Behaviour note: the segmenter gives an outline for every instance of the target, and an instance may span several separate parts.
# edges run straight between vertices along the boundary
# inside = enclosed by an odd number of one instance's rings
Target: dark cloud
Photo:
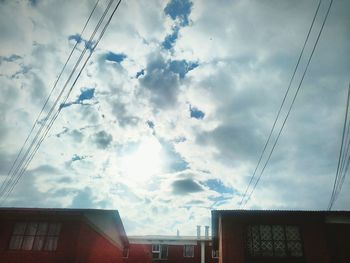
[[[166,60],[159,54],[151,57],[146,68],[146,72],[145,76],[139,79],[141,86],[145,88],[151,92],[151,100],[157,107],[162,108],[168,108],[174,106],[177,102],[180,84],[180,80],[184,78],[187,73],[192,70],[198,66],[198,64],[193,62],[189,62],[185,60]]]
[[[173,106],[177,101],[177,97],[179,89],[179,78],[177,74],[169,70],[169,67],[167,67],[167,63],[161,55],[151,58],[146,69],[146,74],[143,78],[139,78],[141,86],[151,91],[151,101],[157,106],[161,108],[167,108]]]
[[[138,72],[137,72],[135,77],[138,78],[141,76],[143,76],[145,74],[145,70],[143,69],[141,70]]]
[[[136,116],[128,110],[128,105],[118,100],[113,100],[111,103],[112,108],[112,112],[113,114],[116,118],[120,127],[133,126],[137,125],[137,124],[140,120],[140,118]]]
[[[176,195],[184,195],[199,192],[203,191],[203,190],[202,186],[192,179],[182,179],[180,180],[175,181],[172,183],[173,193]]]
[[[96,144],[98,148],[102,149],[106,149],[111,143],[113,139],[112,135],[108,133],[105,131],[100,131],[94,135],[94,141]]]
[[[82,142],[84,135],[82,132],[76,129],[75,129],[70,132],[70,136],[77,142]]]

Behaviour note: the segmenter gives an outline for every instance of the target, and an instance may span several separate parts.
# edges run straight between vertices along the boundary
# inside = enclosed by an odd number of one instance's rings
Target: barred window
[[[39,250],[53,251],[57,249],[58,239],[61,227],[61,223],[36,222],[20,222],[15,224],[12,236],[9,245],[9,249],[16,250],[30,250],[41,251]]]
[[[247,248],[249,255],[253,256],[272,257],[302,257],[303,255],[302,243],[300,234],[299,227],[290,225],[286,226],[282,225],[249,225],[247,229]]]
[[[192,245],[184,245],[184,257],[194,257],[194,246]]]

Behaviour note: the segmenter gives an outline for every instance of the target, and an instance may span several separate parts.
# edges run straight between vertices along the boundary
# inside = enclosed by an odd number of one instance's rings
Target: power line
[[[2,197],[7,186],[8,187],[13,181],[13,179],[16,175],[23,167],[23,163],[26,162],[28,156],[32,150],[33,147],[37,141],[41,133],[50,117],[63,94],[69,82],[77,68],[87,49],[87,48],[86,44],[85,47],[69,76],[54,103],[51,107],[44,121],[39,129],[36,134],[31,143],[22,157],[19,163],[16,167],[11,177],[13,177],[12,179],[8,180],[4,190],[0,192],[0,198]],[[88,42],[91,42],[93,38],[92,34]],[[100,25],[102,21],[101,20],[101,19],[96,27]]]
[[[317,15],[320,7],[321,1],[322,0],[319,0],[319,2],[316,10],[310,27],[308,32],[298,59],[288,86],[277,114],[267,140],[262,151],[257,164],[244,193],[240,202],[241,206],[243,202],[252,183],[265,152],[267,147],[269,143],[274,130],[277,122],[281,113],[283,107],[290,90],[293,81],[300,63],[303,54],[307,43],[314,24]]]
[[[15,180],[7,191],[4,200],[9,196],[16,185],[19,181],[28,166],[38,150],[42,142],[45,138],[58,116],[62,108],[61,106],[66,102],[69,96],[81,74],[86,65],[105,32],[121,2],[121,0],[119,1],[110,15],[99,36],[96,42],[91,49],[91,51],[80,70],[66,96],[57,111],[56,110],[54,117],[50,121],[39,141],[36,145],[34,149],[17,176]],[[88,43],[92,43],[92,41],[96,33],[105,17],[111,6],[114,0],[110,0],[110,1],[104,13],[95,29],[95,30],[90,39]],[[87,45],[85,45],[85,48],[78,60],[77,64],[79,64],[87,49]],[[59,99],[63,93],[63,89],[58,99],[57,99],[53,108],[57,105]],[[64,90],[69,82],[67,81]],[[72,75],[73,71],[69,79],[69,81]],[[76,66],[74,70],[75,72]]]
[[[327,11],[316,40],[308,60],[301,79],[298,86],[285,118],[277,136],[269,154],[269,155],[253,187],[253,188],[250,193],[244,204],[245,206],[250,199],[256,187],[259,182],[268,163],[276,146],[283,129],[290,114],[292,108],[295,102],[297,96],[299,92],[304,79],[309,66],[319,40],[325,24],[329,14],[331,7],[333,3],[333,0],[331,0],[329,5]]]
[[[53,93],[57,86],[58,82],[66,68],[67,65],[78,45],[78,40],[73,47],[67,59],[52,88],[42,108],[32,126],[30,131],[21,147],[19,152],[16,157],[6,177],[2,183],[0,187],[0,196],[3,191],[3,189],[5,186],[6,188],[5,183],[9,177],[15,166],[24,149],[38,122],[51,97]],[[95,4],[84,26],[79,35],[80,37],[81,38],[98,4],[100,0],[98,0]]]
[[[331,210],[340,192],[346,176],[349,167],[350,159],[350,155],[347,159],[346,157],[349,153],[349,147],[350,141],[349,134],[344,132],[346,131],[345,130],[349,131],[349,126],[350,126],[348,118],[349,111],[350,91],[350,82],[349,84],[348,93],[346,107],[344,123],[343,129],[342,136],[340,151],[339,155],[337,168],[331,196],[329,201],[328,210]],[[348,141],[346,149],[344,151],[344,143]],[[345,171],[344,169],[345,166]]]

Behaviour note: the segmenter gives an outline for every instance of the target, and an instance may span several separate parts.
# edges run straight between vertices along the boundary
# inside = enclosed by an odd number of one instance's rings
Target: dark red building
[[[63,262],[67,263],[110,262],[117,263],[123,262],[123,249],[128,246],[128,241],[118,211],[110,210],[80,209],[36,209],[14,208],[0,208],[0,262],[4,262],[8,263],[15,262],[27,263],[42,262],[48,263]]]
[[[226,211],[212,211],[213,248],[218,249],[220,254],[219,263],[263,263],[267,262],[272,263],[276,262],[301,263],[350,263],[350,211],[266,211],[228,210]]]
[[[187,263],[218,263],[217,254],[212,252],[211,239],[210,237],[183,236],[130,236],[129,239],[130,244],[128,254],[124,261],[126,263],[149,263],[156,262]]]

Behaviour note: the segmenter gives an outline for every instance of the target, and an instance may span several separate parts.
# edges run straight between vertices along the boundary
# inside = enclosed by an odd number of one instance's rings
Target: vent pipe
[[[201,235],[201,226],[199,225],[197,225],[197,238],[200,239]]]
[[[208,239],[209,237],[209,226],[205,226],[205,238]]]

